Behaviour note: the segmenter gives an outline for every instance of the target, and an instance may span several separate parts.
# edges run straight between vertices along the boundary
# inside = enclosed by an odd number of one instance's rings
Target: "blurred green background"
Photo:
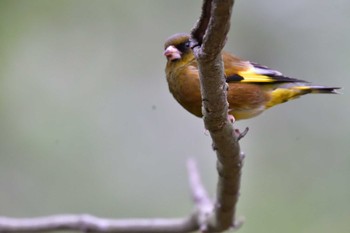
[[[186,216],[192,209],[187,180],[186,159],[193,156],[198,162],[204,183],[214,197],[216,183],[215,160],[210,138],[204,134],[203,122],[189,114],[176,103],[168,91],[164,73],[165,59],[162,54],[164,40],[173,33],[190,31],[200,13],[201,1],[130,0],[126,1],[0,0],[0,215],[19,217],[39,216],[60,213],[88,213],[103,217],[127,218],[132,217],[173,217]],[[247,219],[240,233],[262,232],[307,233],[350,232],[350,126],[349,121],[350,109],[348,92],[350,83],[350,1],[342,0],[326,1],[322,0],[268,1],[236,1],[226,49],[244,58],[275,68],[290,76],[311,81],[317,84],[344,87],[343,95],[320,95],[308,96],[271,109],[257,118],[236,123],[239,128],[250,127],[250,132],[240,143],[246,155],[238,213]]]

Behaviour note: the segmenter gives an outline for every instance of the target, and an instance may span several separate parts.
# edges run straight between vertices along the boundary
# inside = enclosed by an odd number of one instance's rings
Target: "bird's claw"
[[[235,123],[236,120],[235,119],[233,115],[228,114],[227,118],[229,122],[230,121],[232,124]]]

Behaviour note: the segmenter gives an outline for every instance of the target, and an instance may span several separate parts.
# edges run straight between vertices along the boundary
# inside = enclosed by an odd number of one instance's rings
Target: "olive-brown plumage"
[[[257,64],[242,60],[227,52],[222,52],[226,79],[228,87],[227,99],[230,107],[229,114],[233,115],[236,120],[251,118],[261,113],[265,110],[276,105],[309,93],[336,93],[337,87],[314,86],[305,81],[291,78],[284,76],[279,72]],[[166,70],[166,76],[170,91],[178,102],[189,112],[199,117],[202,116],[201,106],[202,104],[198,68],[197,63],[190,47],[189,34],[181,33],[172,36],[167,39],[164,46],[164,54],[167,58]]]

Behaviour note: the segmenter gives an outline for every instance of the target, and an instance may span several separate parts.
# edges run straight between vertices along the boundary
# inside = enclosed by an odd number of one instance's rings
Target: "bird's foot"
[[[233,115],[229,114],[228,114],[227,118],[229,122],[230,121],[232,124],[235,123],[236,120],[235,119]]]

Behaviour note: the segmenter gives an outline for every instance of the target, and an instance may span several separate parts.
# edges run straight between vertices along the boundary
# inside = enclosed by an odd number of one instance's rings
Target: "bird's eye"
[[[190,47],[190,41],[189,41],[182,43],[177,46],[175,47],[177,47],[179,51],[183,52],[187,51]]]

